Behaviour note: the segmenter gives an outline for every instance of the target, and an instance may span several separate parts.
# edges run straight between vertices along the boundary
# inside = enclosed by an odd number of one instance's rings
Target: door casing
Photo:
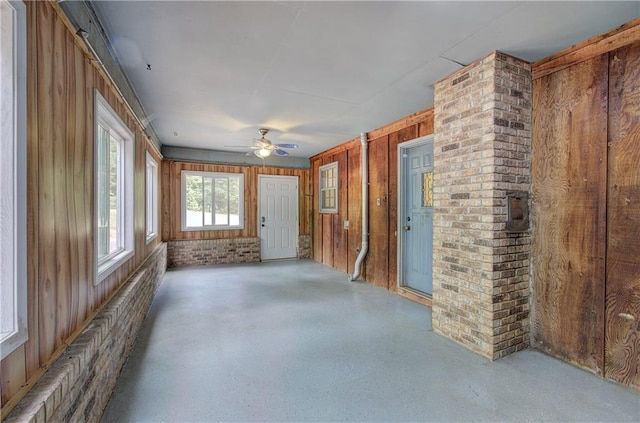
[[[261,217],[264,216],[263,211],[264,213],[263,207],[266,207],[262,203],[262,181],[265,179],[278,179],[291,181],[295,184],[296,190],[294,197],[294,201],[295,219],[296,223],[295,228],[295,236],[294,236],[296,244],[294,255],[289,257],[281,257],[282,259],[289,258],[297,258],[297,240],[299,233],[299,229],[298,225],[299,219],[299,201],[298,197],[299,191],[299,180],[298,176],[267,175],[258,175],[258,203],[256,220],[258,238],[260,238],[262,243],[261,225],[262,225]],[[261,248],[261,260],[263,259],[262,254],[262,245]],[[266,260],[273,259],[274,258],[269,258]]]
[[[404,183],[405,181],[404,175],[406,171],[405,163],[402,159],[403,150],[425,144],[433,140],[433,134],[398,144],[397,149],[397,158],[398,162],[397,167],[397,220],[396,224],[397,242],[397,288],[406,288],[404,279],[405,253],[405,231],[403,230],[404,222],[403,218],[406,214],[405,202],[407,189]]]

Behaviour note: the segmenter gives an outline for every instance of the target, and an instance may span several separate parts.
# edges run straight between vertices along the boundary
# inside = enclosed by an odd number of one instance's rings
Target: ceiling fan
[[[250,149],[254,150],[253,153],[256,156],[263,159],[270,156],[272,154],[279,156],[287,156],[290,154],[283,149],[293,149],[298,148],[298,144],[274,144],[268,139],[264,137],[270,130],[266,128],[260,128],[258,131],[262,137],[254,140],[254,145],[249,147]]]

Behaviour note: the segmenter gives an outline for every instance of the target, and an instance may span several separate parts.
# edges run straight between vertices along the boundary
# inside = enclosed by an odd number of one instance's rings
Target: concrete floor
[[[309,260],[279,262],[182,268],[168,271],[104,415],[103,422],[326,421],[631,421],[640,421],[640,394],[530,349],[492,363],[431,331],[431,309],[365,283],[349,283],[345,274]]]

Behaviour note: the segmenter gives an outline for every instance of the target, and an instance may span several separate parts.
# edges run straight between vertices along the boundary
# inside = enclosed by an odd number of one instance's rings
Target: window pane
[[[154,172],[155,168],[148,163],[147,166],[146,179],[147,183],[146,202],[146,235],[148,236],[154,233],[155,230],[154,225],[155,224],[154,217],[154,196],[155,186],[154,182],[155,178]]]
[[[109,140],[109,254],[116,252],[122,248],[121,235],[121,225],[124,219],[121,215],[122,208],[121,205],[121,196],[119,191],[121,175],[120,156],[120,144],[118,140],[111,136]]]
[[[183,171],[182,176],[185,190],[183,215],[187,217],[182,230],[192,230],[200,228],[207,230],[217,230],[243,226],[243,206],[242,202],[243,190],[243,175],[235,174]],[[197,210],[201,216],[198,220],[189,218]]]
[[[203,177],[198,175],[186,175],[186,223],[186,227],[196,227],[203,226]]]
[[[433,207],[433,172],[426,172],[428,173],[423,173],[422,186],[423,202],[422,207]]]
[[[235,226],[240,225],[240,207],[241,209],[240,200],[240,178],[234,177],[229,179],[229,215],[230,220],[229,224]]]
[[[215,183],[215,225],[228,225],[228,217],[229,212],[228,203],[228,193],[229,183],[228,178],[216,178]]]
[[[213,178],[203,178],[204,183],[203,196],[204,218],[204,225],[208,226],[213,224]]]
[[[97,158],[98,162],[97,177],[97,199],[98,229],[97,233],[98,241],[98,259],[101,259],[108,255],[109,251],[109,183],[109,134],[102,126],[98,126],[98,133]]]

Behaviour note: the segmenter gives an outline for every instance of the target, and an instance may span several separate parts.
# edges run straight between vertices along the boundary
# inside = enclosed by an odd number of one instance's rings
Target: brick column
[[[528,63],[499,52],[494,52],[435,84],[434,183],[434,255],[433,330],[447,337],[492,360],[525,348],[529,346],[529,270],[530,234],[528,230],[520,233],[507,232],[507,191],[530,191],[532,86],[531,69]]]

